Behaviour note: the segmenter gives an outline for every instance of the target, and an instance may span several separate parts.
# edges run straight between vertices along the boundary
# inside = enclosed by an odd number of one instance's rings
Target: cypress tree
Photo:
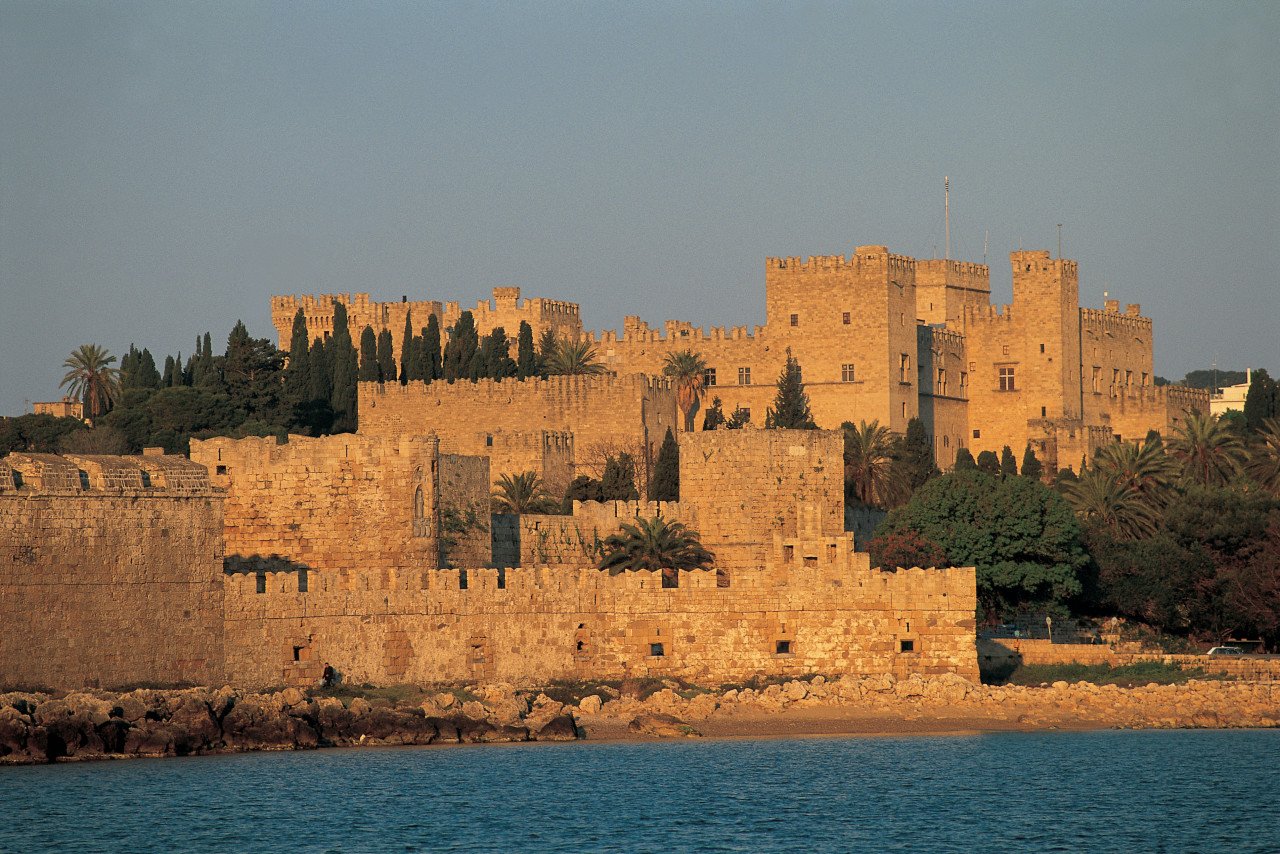
[[[140,360],[140,355],[135,345],[131,343],[128,352],[121,358],[119,370],[121,388],[135,388],[137,364]]]
[[[285,374],[286,397],[296,406],[309,399],[310,373],[310,352],[307,327],[304,312],[300,307],[295,314],[291,333],[289,358]]]
[[[308,400],[330,402],[332,397],[332,366],[330,350],[330,345],[323,339],[318,337],[313,340],[310,349],[310,360]]]
[[[406,385],[411,378],[414,347],[414,339],[411,310],[407,310],[401,349],[399,369],[399,380],[401,385]]]
[[[345,304],[334,301],[334,331],[332,339],[326,347],[326,355],[332,366],[333,391],[330,402],[334,413],[334,432],[350,432],[355,430],[357,422],[357,389],[358,359],[348,327],[348,314]]]
[[[905,474],[913,492],[933,477],[939,474],[934,458],[932,446],[922,421],[916,417],[909,419],[902,450]]]
[[[607,460],[600,482],[601,500],[607,501],[614,500],[626,501],[639,499],[639,495],[634,482],[634,461],[630,454],[624,452],[615,457],[610,456]]]
[[[517,343],[516,376],[519,380],[537,375],[537,356],[535,351],[531,326],[527,322],[522,320],[519,325]]]
[[[1243,412],[1248,430],[1255,433],[1260,431],[1265,420],[1280,416],[1280,388],[1264,368],[1252,372],[1248,391],[1246,395]]]
[[[554,356],[559,348],[559,340],[552,328],[548,327],[539,338],[537,361],[537,371],[540,376],[547,376]]]
[[[138,370],[139,376],[139,387],[153,389],[158,388],[160,383],[160,375],[153,356],[147,347],[141,351],[141,358]]]
[[[1000,475],[1000,461],[995,452],[988,450],[982,452],[978,455],[976,464],[978,469],[993,475]]]
[[[164,371],[161,380],[161,387],[164,388],[174,386],[173,377],[175,370],[173,357],[166,355]]]
[[[777,382],[777,390],[774,407],[768,410],[766,420],[766,429],[817,429],[810,410],[808,397],[801,379],[800,366],[788,347],[785,366]]]
[[[427,382],[443,378],[442,367],[441,334],[438,316],[433,313],[428,319],[427,325],[423,331],[423,379]]]
[[[648,498],[652,501],[679,501],[679,448],[670,428],[668,428],[657,457],[652,478],[649,483]]]
[[[977,464],[972,454],[968,448],[960,447],[957,452],[954,468],[955,471],[968,471],[977,470]]]
[[[1034,480],[1040,480],[1043,476],[1043,465],[1038,459],[1029,442],[1025,449],[1021,467],[1021,475],[1026,478]]]
[[[207,331],[204,336],[197,367],[193,375],[192,385],[218,385],[220,380],[217,369],[211,343],[211,333]],[[247,339],[247,329],[244,335]]]
[[[1000,474],[1005,477],[1012,477],[1018,474],[1017,462],[1009,446],[1006,445],[1002,448],[1000,460]]]
[[[393,340],[389,329],[385,328],[378,332],[377,341],[378,382],[394,382],[397,378],[397,374],[393,351]]]
[[[510,357],[510,342],[506,335],[504,326],[496,326],[484,340],[481,348],[484,352],[484,376],[496,379],[516,376],[518,371],[518,364]]]
[[[461,312],[458,321],[455,325],[444,348],[443,367],[443,378],[448,381],[454,381],[471,377],[474,368],[473,363],[479,344],[473,316],[471,310]]]
[[[702,427],[703,431],[715,430],[726,424],[726,419],[723,412],[722,403],[720,397],[714,397],[711,405],[706,411]]]
[[[372,327],[367,325],[362,331],[360,342],[360,356],[358,377],[360,382],[374,382],[378,380],[378,362],[376,338]]]

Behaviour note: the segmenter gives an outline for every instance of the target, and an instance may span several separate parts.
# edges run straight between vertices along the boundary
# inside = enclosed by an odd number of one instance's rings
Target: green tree
[[[567,486],[562,506],[562,512],[566,514],[572,513],[572,506],[574,501],[584,502],[589,501],[605,501],[601,491],[601,482],[586,475],[579,475]]]
[[[861,420],[856,427],[850,422],[842,423],[845,491],[848,498],[868,506],[887,507],[896,504],[903,491],[902,472],[895,464],[896,442],[891,431],[874,420],[869,423]]]
[[[57,417],[45,414],[26,414],[12,418],[0,419],[0,458],[12,452],[55,453],[63,446],[64,439],[72,434],[87,432],[84,423],[78,419],[69,417]]]
[[[121,360],[120,373],[120,380],[121,388],[135,388],[154,389],[159,387],[161,378],[152,355],[149,350],[145,348],[140,351],[131,343],[128,354]]]
[[[1117,442],[1102,446],[1095,455],[1093,468],[1103,473],[1122,486],[1130,489],[1153,509],[1158,510],[1165,506],[1171,494],[1171,487],[1178,476],[1179,466],[1165,451],[1160,434],[1153,432],[1141,443]]]
[[[1213,416],[1190,410],[1178,425],[1168,447],[1168,453],[1180,466],[1185,480],[1207,486],[1226,485],[1240,474],[1246,456],[1242,440],[1229,430],[1226,425]]]
[[[914,491],[932,478],[940,474],[935,462],[933,447],[923,423],[919,418],[913,417],[908,422],[906,434],[900,449],[900,458],[903,486],[910,491]]]
[[[718,429],[726,424],[726,420],[724,414],[720,397],[714,397],[711,405],[705,412],[702,430],[707,431]]]
[[[469,378],[473,359],[480,345],[472,311],[462,311],[450,334],[447,342],[444,347],[443,364],[443,378],[450,382]]]
[[[534,345],[532,329],[528,322],[522,320],[519,326],[517,340],[517,365],[516,378],[523,380],[538,374],[538,360]]]
[[[554,512],[558,503],[546,490],[541,478],[533,470],[514,474],[503,474],[499,479],[492,494],[493,512],[505,514],[541,514]]]
[[[993,451],[987,450],[979,453],[976,464],[979,470],[992,475],[1000,475],[1000,466],[999,459]]]
[[[422,333],[423,341],[423,379],[427,382],[443,378],[441,343],[441,335],[438,317],[433,313],[428,318],[428,322]]]
[[[574,340],[562,339],[557,344],[554,351],[549,355],[546,366],[547,375],[599,375],[607,372],[605,366],[598,360],[596,347],[587,340]]]
[[[481,346],[481,352],[484,365],[484,376],[489,378],[500,379],[516,376],[518,372],[518,363],[510,357],[510,342],[506,335],[504,327],[496,326],[484,339]]]
[[[1113,538],[1124,540],[1140,539],[1156,533],[1160,520],[1158,510],[1131,485],[1119,480],[1112,474],[1096,468],[1088,470],[1077,480],[1063,485],[1062,492],[1081,520],[1090,527],[1104,530]]]
[[[1006,444],[1002,449],[1000,459],[1000,475],[1006,477],[1012,477],[1017,476],[1018,472],[1016,460],[1010,447]]]
[[[671,429],[668,428],[658,454],[654,469],[654,473],[648,485],[648,497],[650,501],[665,501],[670,502],[679,500],[679,448]]]
[[[957,450],[954,471],[977,471],[977,464],[972,454],[968,448],[962,447]]]
[[[601,501],[629,501],[640,499],[635,484],[635,468],[634,461],[630,454],[624,452],[608,457],[600,481]]]
[[[940,567],[948,565],[946,555],[942,548],[935,543],[929,542],[913,530],[905,530],[885,533],[874,537],[867,543],[872,565],[885,569],[924,567]]]
[[[1029,441],[1025,448],[1021,466],[1021,475],[1029,479],[1036,480],[1042,480],[1044,475],[1044,470],[1043,465],[1036,455]]]
[[[358,378],[360,382],[376,382],[379,378],[379,369],[377,349],[377,338],[372,327],[367,324],[360,336],[360,353]]]
[[[393,340],[389,329],[384,328],[378,332],[376,349],[378,369],[378,381],[383,383],[396,381],[398,376],[394,358]]]
[[[809,399],[802,382],[800,366],[788,347],[786,354],[786,363],[777,381],[777,389],[774,405],[766,414],[766,429],[816,429],[809,406]]]
[[[1024,606],[1063,605],[1082,591],[1081,574],[1089,562],[1081,541],[1081,530],[1070,507],[1057,493],[1042,484],[1023,478],[1002,478],[980,471],[961,471],[937,477],[923,486],[905,506],[891,511],[876,532],[876,537],[909,530],[942,548],[951,566],[976,566],[980,604],[990,617],[1010,612]]]
[[[110,409],[120,392],[119,370],[111,366],[118,360],[105,349],[95,344],[83,344],[64,361],[63,366],[69,369],[60,383],[60,387],[66,387],[68,392],[83,403],[85,416],[92,421]]]
[[[221,362],[222,383],[229,398],[244,420],[252,420],[282,428],[287,425],[289,407],[284,406],[282,399],[284,354],[268,339],[256,339],[251,337],[242,321],[238,321],[228,338],[227,348]]]
[[[698,533],[679,522],[668,521],[659,514],[651,518],[638,517],[635,524],[623,524],[619,532],[606,538],[603,544],[605,552],[600,562],[600,568],[614,575],[624,571],[645,570],[664,570],[663,586],[675,586],[675,572],[709,566],[714,562],[714,555],[702,546]],[[665,570],[672,570],[671,574],[665,574]]]
[[[291,331],[290,350],[285,376],[285,389],[287,397],[296,408],[310,398],[310,351],[306,321],[304,311],[300,307],[295,314]]]
[[[333,318],[334,330],[332,338],[325,348],[327,357],[332,365],[333,377],[333,391],[330,401],[334,416],[333,428],[335,432],[354,432],[358,423],[357,400],[357,353],[353,345],[348,325],[348,316],[345,304],[335,301]]]
[[[751,421],[751,414],[749,409],[740,406],[736,406],[728,421],[725,424],[725,428],[729,430],[735,430],[742,429]]]
[[[312,341],[310,349],[310,385],[308,399],[325,402],[326,407],[330,407],[333,394],[333,368],[331,351],[332,347],[330,343],[318,337]]]
[[[1280,417],[1264,421],[1257,437],[1257,441],[1250,450],[1246,470],[1248,475],[1261,487],[1275,496],[1280,497]]]
[[[684,417],[685,431],[691,433],[694,429],[694,414],[704,392],[706,363],[702,356],[689,349],[669,352],[665,355],[662,374],[672,379],[675,386],[677,404]]]
[[[1280,389],[1275,381],[1271,379],[1265,369],[1260,369],[1252,373],[1244,405],[1244,415],[1249,432],[1256,432],[1262,429],[1263,424],[1266,420],[1280,416]]]
[[[399,380],[401,385],[407,385],[414,371],[413,367],[415,363],[414,355],[415,345],[415,339],[412,322],[412,311],[407,309],[405,326],[403,332],[399,369]]]
[[[1089,528],[1085,542],[1097,568],[1088,596],[1088,603],[1095,612],[1135,619],[1170,633],[1185,632],[1192,628],[1188,604],[1195,601],[1197,587],[1212,583],[1213,571],[1212,563],[1201,549],[1188,549],[1169,533],[1162,531],[1151,537],[1134,540],[1119,538],[1104,528]]]

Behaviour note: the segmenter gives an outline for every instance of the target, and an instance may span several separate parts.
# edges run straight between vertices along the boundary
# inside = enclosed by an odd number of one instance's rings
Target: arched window
[[[424,516],[424,498],[422,489],[420,486],[416,488],[414,496],[414,519],[422,519]]]

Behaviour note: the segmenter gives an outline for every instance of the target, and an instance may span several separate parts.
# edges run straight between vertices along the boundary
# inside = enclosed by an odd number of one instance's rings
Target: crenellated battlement
[[[211,485],[206,468],[180,456],[145,455],[141,456],[12,453],[0,461],[0,493],[33,494],[94,494],[117,496],[212,496],[218,492]]]
[[[1015,317],[1015,306],[1011,304],[993,305],[967,305],[963,307],[965,325],[983,323],[1008,323],[1013,321]]]
[[[715,326],[704,329],[686,321],[667,320],[662,330],[653,328],[637,316],[626,316],[621,334],[615,330],[603,330],[586,334],[586,339],[595,345],[624,344],[656,344],[690,342],[749,341],[762,337],[767,329],[762,326],[743,326],[731,327]]]
[[[852,255],[827,255],[775,257],[766,257],[766,270],[786,271],[790,273],[812,273],[843,269],[855,269],[865,267],[885,267],[894,272],[915,272],[917,260],[909,256],[890,253],[887,246],[870,245],[857,247]]]
[[[1132,305],[1128,307],[1135,310],[1122,314],[1110,307],[1106,309],[1080,308],[1081,321],[1086,326],[1106,332],[1127,331],[1151,334],[1153,329],[1153,322],[1151,318],[1142,316],[1137,312],[1138,306]]]

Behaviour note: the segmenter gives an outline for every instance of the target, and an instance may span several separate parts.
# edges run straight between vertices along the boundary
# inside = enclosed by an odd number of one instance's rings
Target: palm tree
[[[679,522],[667,521],[660,513],[651,518],[638,517],[635,524],[623,524],[619,532],[606,538],[603,543],[605,551],[599,566],[613,575],[630,570],[663,570],[663,586],[676,586],[677,570],[709,566],[714,560],[714,555],[703,547],[698,533]]]
[[[574,340],[560,339],[556,345],[554,351],[548,354],[546,368],[548,375],[599,375],[607,372],[606,366],[598,360],[596,348],[589,340],[583,339]]]
[[[1280,496],[1280,419],[1273,418],[1264,420],[1259,435],[1259,444],[1252,449],[1246,467],[1247,473],[1259,486],[1276,496]]]
[[[504,474],[499,478],[492,496],[493,512],[507,514],[537,514],[553,512],[559,504],[546,489],[540,477],[533,470],[514,474]]]
[[[672,378],[675,382],[678,406],[684,415],[686,432],[692,432],[694,428],[693,418],[695,409],[705,390],[705,374],[707,367],[704,358],[690,350],[667,352],[662,371],[663,375]]]
[[[1169,488],[1178,475],[1178,465],[1165,451],[1164,446],[1158,435],[1152,435],[1139,444],[1123,442],[1118,442],[1103,446],[1097,453],[1094,460],[1094,469],[1103,473],[1120,485],[1131,489],[1154,509],[1160,509],[1168,502]]]
[[[852,497],[863,504],[884,507],[896,502],[901,493],[898,472],[894,465],[894,455],[897,443],[896,438],[890,430],[874,420],[870,423],[861,420],[856,427],[850,421],[842,424],[844,439],[844,461],[846,489]]]
[[[107,411],[118,397],[120,388],[120,371],[110,365],[118,360],[105,349],[95,344],[83,344],[64,361],[63,367],[70,368],[60,383],[60,387],[68,387],[69,392],[83,401],[86,418],[92,420]]]
[[[1158,526],[1159,514],[1156,508],[1133,486],[1104,471],[1095,468],[1085,471],[1077,481],[1064,483],[1063,494],[1081,520],[1106,529],[1121,539],[1138,539],[1153,534]]]
[[[1232,432],[1226,421],[1195,411],[1189,411],[1169,444],[1169,455],[1181,465],[1183,478],[1208,486],[1226,485],[1240,473],[1246,458],[1246,453],[1241,438]]]

